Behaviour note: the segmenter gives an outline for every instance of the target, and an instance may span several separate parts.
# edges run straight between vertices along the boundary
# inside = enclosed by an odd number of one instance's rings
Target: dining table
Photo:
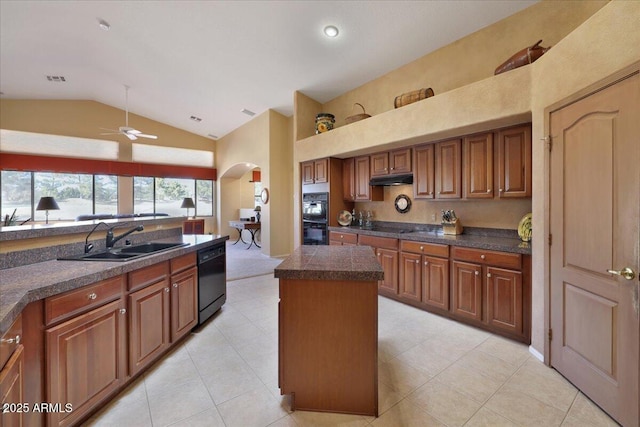
[[[246,244],[242,236],[242,232],[245,230],[249,231],[251,236],[251,240],[247,249],[250,249],[253,244],[258,248],[262,248],[261,247],[256,240],[256,234],[260,231],[261,227],[261,223],[258,221],[236,220],[229,221],[229,226],[235,228],[238,232],[238,236],[237,240],[233,243],[234,245],[241,241]]]

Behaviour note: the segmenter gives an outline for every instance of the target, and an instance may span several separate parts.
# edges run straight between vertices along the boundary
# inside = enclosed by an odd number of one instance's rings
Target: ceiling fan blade
[[[152,139],[157,139],[159,138],[155,135],[145,134],[139,133],[135,135],[138,137],[140,137]]]
[[[113,132],[115,133],[119,133],[119,130],[112,129],[108,128],[104,128],[100,127],[99,129],[105,131]]]
[[[110,132],[106,133],[100,133],[100,135],[117,135],[122,133],[120,132]]]
[[[125,132],[124,135],[131,140],[136,140],[138,139],[136,135],[134,134],[130,134],[132,133]]]
[[[136,135],[141,134],[141,131],[140,131],[136,129],[130,128],[125,130],[125,133],[134,134]]]

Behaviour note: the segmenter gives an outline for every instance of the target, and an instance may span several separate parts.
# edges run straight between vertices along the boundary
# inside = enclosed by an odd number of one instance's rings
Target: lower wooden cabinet
[[[374,248],[377,257],[384,270],[384,279],[379,282],[379,291],[385,293],[389,293],[393,295],[397,295],[399,291],[398,251],[396,250],[381,248]]]
[[[204,234],[204,219],[188,219],[183,222],[183,234]]]
[[[129,318],[130,324],[129,340],[130,370],[132,376],[155,360],[170,346],[170,285],[168,276],[164,276],[162,279],[138,291],[132,293],[128,296],[130,312]]]
[[[190,332],[197,324],[198,320],[198,275],[197,268],[194,266],[187,270],[177,274],[172,274],[171,279],[171,290],[170,294],[171,302],[171,342],[174,342]]]
[[[427,256],[423,256],[422,263],[422,303],[443,310],[449,310],[449,260],[445,259]]]
[[[480,322],[482,321],[482,266],[480,265],[457,261],[453,261],[452,270],[452,297],[451,312],[455,315]]]
[[[486,267],[486,274],[487,304],[487,311],[486,322],[491,326],[512,333],[521,335],[524,334],[523,297],[523,292],[522,273],[518,271],[509,270],[492,267]]]
[[[421,260],[422,256],[417,254],[401,252],[400,257],[400,277],[399,296],[415,301],[420,301],[422,296],[422,271]]]
[[[119,299],[45,330],[47,403],[60,404],[59,411],[47,413],[47,426],[67,426],[75,424],[101,401],[114,392],[123,384],[127,376],[126,361],[126,311],[123,299]]]
[[[0,402],[2,410],[0,412],[0,426],[26,426],[24,419],[25,414],[20,407],[7,407],[4,405],[20,405],[26,401],[24,397],[24,346],[19,343],[6,363],[0,371]]]
[[[357,245],[358,241],[358,235],[354,233],[344,233],[340,232],[330,231],[329,234],[329,245],[344,245],[349,246],[349,245],[353,246]]]

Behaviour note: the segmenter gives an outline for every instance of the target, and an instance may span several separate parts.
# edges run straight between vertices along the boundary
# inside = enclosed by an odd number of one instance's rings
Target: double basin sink
[[[175,248],[189,245],[189,243],[170,243],[150,242],[132,246],[128,246],[118,249],[113,249],[108,251],[91,254],[91,253],[82,255],[75,257],[59,258],[59,260],[93,261],[125,261],[139,258]]]

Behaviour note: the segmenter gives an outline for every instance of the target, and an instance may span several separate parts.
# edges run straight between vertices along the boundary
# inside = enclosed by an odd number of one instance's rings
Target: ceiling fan
[[[126,105],[125,116],[125,126],[122,126],[117,130],[101,128],[110,132],[105,133],[101,133],[101,135],[108,135],[121,134],[125,136],[131,140],[135,140],[139,138],[139,137],[153,139],[159,138],[155,135],[145,134],[138,130],[128,126],[128,94],[129,86],[125,86],[125,101]]]

